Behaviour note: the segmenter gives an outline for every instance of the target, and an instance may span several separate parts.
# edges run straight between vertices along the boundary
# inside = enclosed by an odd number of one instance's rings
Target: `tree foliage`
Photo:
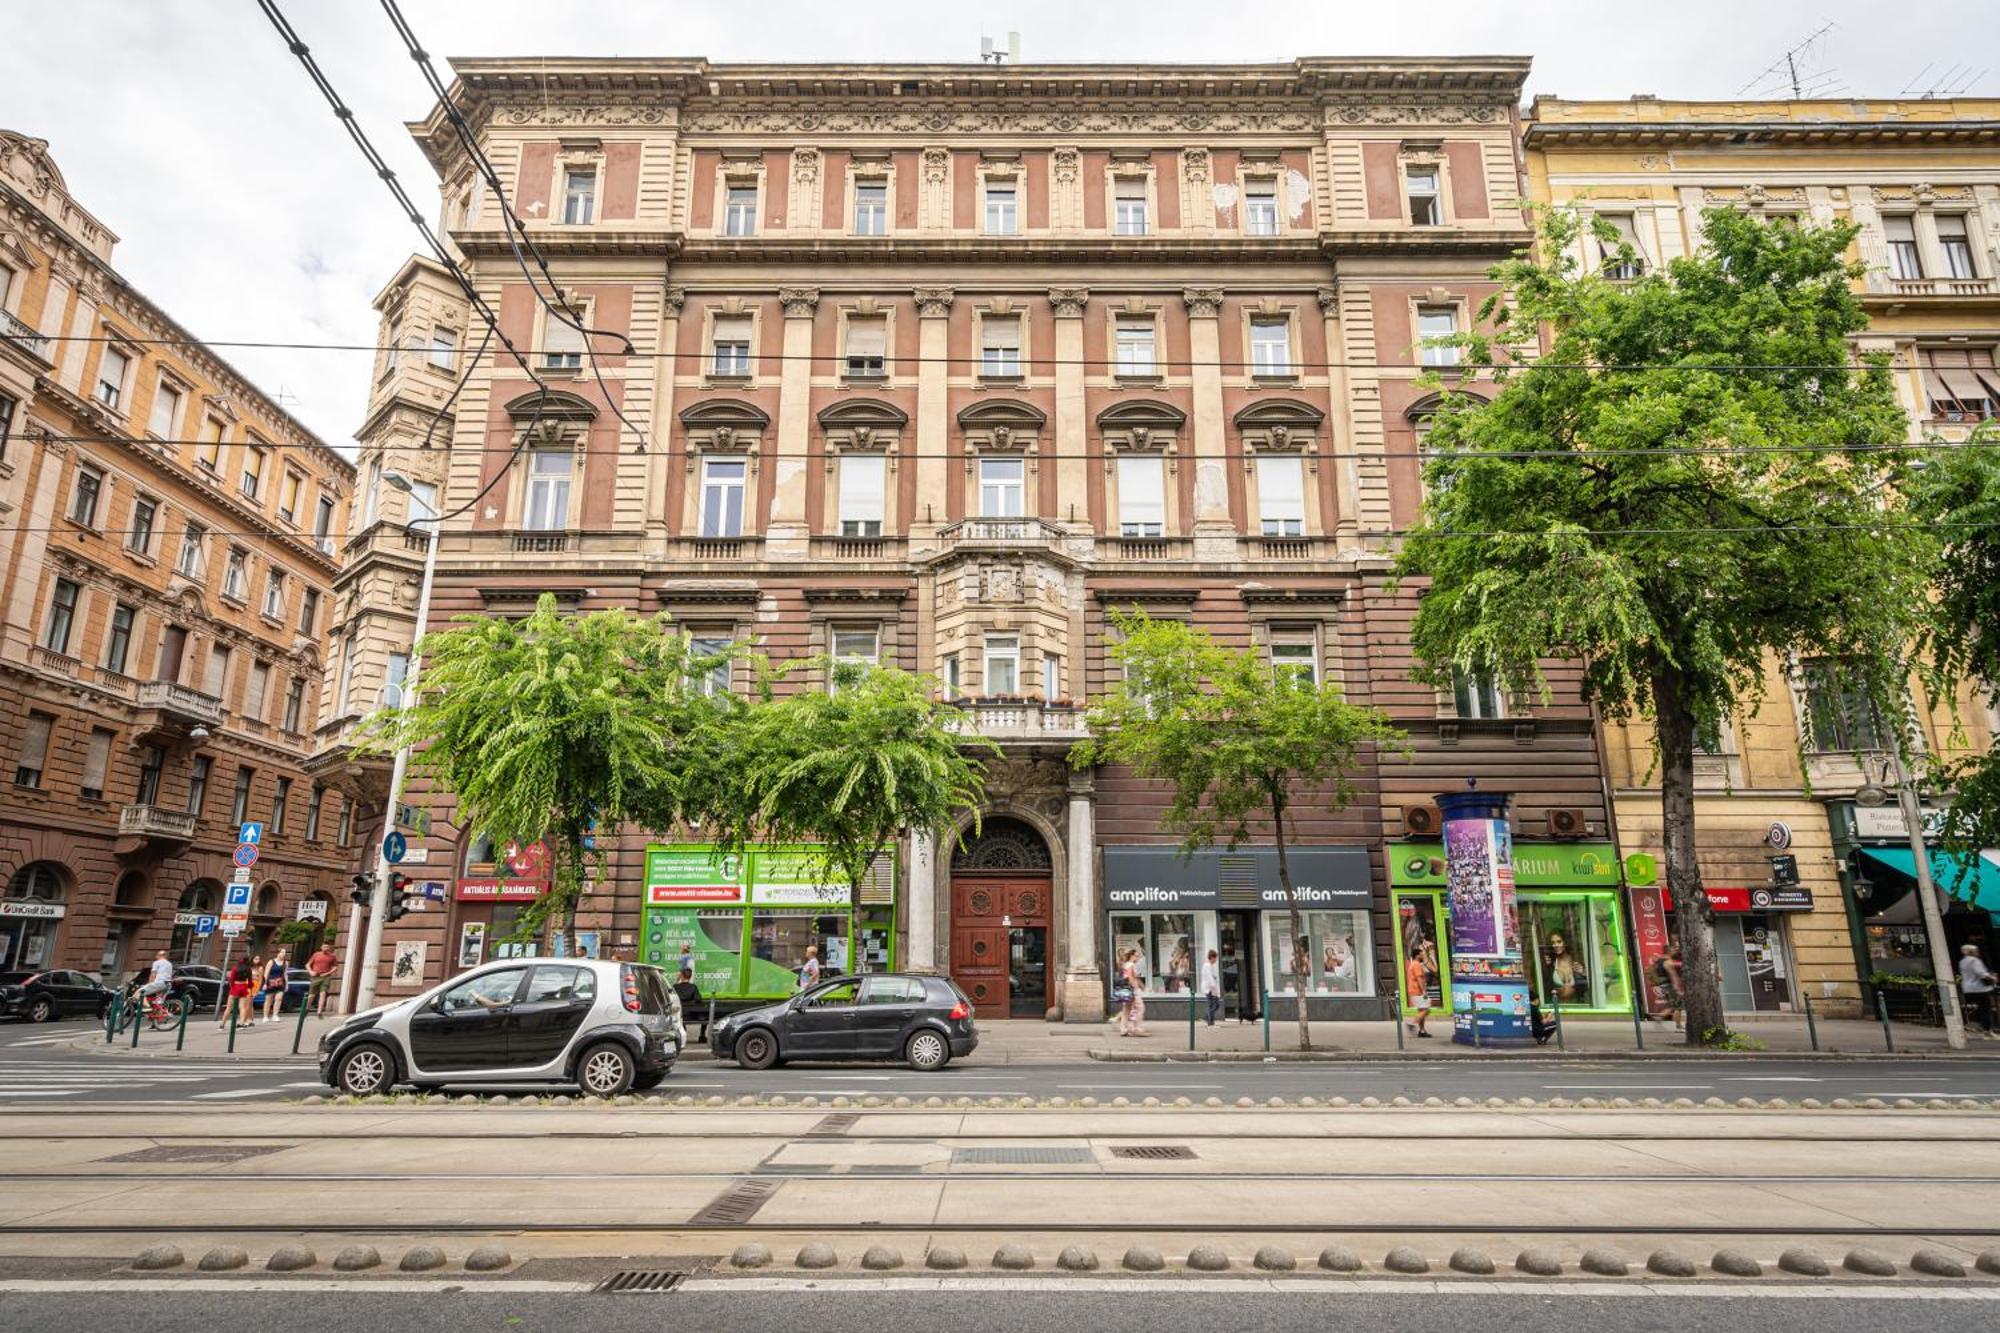
[[[1651,717],[1659,746],[1668,881],[1679,910],[1691,1042],[1725,1029],[1693,836],[1692,748],[1760,699],[1768,660],[1833,659],[1847,689],[1887,716],[1900,716],[1932,539],[1902,498],[1912,454],[1885,358],[1850,354],[1867,318],[1850,285],[1862,270],[1847,258],[1854,226],[1790,227],[1726,209],[1707,212],[1701,250],[1626,283],[1582,271],[1584,238],[1636,263],[1608,225],[1557,209],[1540,217],[1540,258],[1520,257],[1493,270],[1504,291],[1480,312],[1489,331],[1457,338],[1467,364],[1500,384],[1490,402],[1460,389],[1448,392],[1427,439],[1426,506],[1400,557],[1400,572],[1430,581],[1412,632],[1422,678],[1443,684],[1455,669],[1494,669],[1514,691],[1548,693],[1540,662],[1566,658],[1581,667],[1583,695],[1610,718]]]
[[[1295,803],[1310,802],[1331,811],[1346,807],[1360,793],[1355,781],[1371,748],[1401,748],[1402,734],[1377,710],[1350,704],[1333,681],[1310,682],[1295,673],[1277,671],[1257,653],[1219,646],[1206,632],[1175,621],[1156,621],[1137,611],[1112,617],[1120,639],[1110,650],[1124,672],[1120,684],[1087,716],[1092,739],[1076,748],[1071,757],[1075,765],[1125,764],[1140,776],[1169,783],[1172,794],[1161,823],[1181,836],[1184,855],[1220,842],[1233,849],[1250,840],[1268,822],[1291,911],[1301,1047],[1311,1047],[1305,1005],[1310,965],[1302,946],[1306,934],[1289,872],[1287,815]]]

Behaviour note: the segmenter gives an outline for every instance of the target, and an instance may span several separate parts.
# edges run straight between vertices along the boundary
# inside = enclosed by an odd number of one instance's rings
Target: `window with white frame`
[[[1277,184],[1274,179],[1252,179],[1244,183],[1245,231],[1251,236],[1277,236],[1280,229]]]
[[[851,681],[880,663],[880,627],[876,625],[862,626],[833,626],[830,638],[830,654],[834,663],[830,685],[836,691],[843,682]]]
[[[163,380],[157,387],[152,406],[148,429],[153,436],[163,440],[172,439],[177,426],[183,395],[177,387]]]
[[[1500,719],[1506,717],[1505,700],[1497,674],[1489,670],[1470,670],[1455,667],[1453,675],[1453,688],[1455,712],[1459,718],[1470,720]]]
[[[268,572],[264,597],[261,610],[263,615],[275,619],[283,619],[285,598],[286,574],[274,568]]]
[[[438,515],[437,501],[438,487],[435,482],[423,481],[411,481],[407,511],[409,525],[419,527],[432,524]]]
[[[837,510],[840,536],[856,538],[873,538],[882,535],[886,497],[886,457],[867,454],[845,454],[838,461]]]
[[[1405,166],[1405,182],[1411,223],[1417,226],[1437,226],[1442,224],[1443,216],[1439,169],[1433,164],[1412,163]]]
[[[1917,241],[1914,216],[1909,214],[1884,214],[1882,219],[1891,276],[1898,280],[1917,280],[1924,276],[1920,253]]]
[[[1042,692],[1045,700],[1053,700],[1064,697],[1062,682],[1062,660],[1059,655],[1045,651],[1042,655]]]
[[[981,375],[988,377],[1018,377],[1021,373],[1021,326],[1018,316],[987,316],[981,320]]]
[[[743,519],[747,477],[747,459],[739,457],[706,457],[702,462],[700,523],[699,535],[704,538],[737,538],[743,536]]]
[[[1010,236],[1018,233],[1017,187],[1011,179],[987,181],[985,187],[984,230],[987,235]]]
[[[244,717],[261,721],[264,715],[271,675],[271,665],[262,661],[253,661],[249,675],[241,711]]]
[[[224,596],[240,602],[247,599],[247,554],[243,549],[232,547],[227,555],[222,590]]]
[[[1120,456],[1117,461],[1118,503],[1120,536],[1130,538],[1147,538],[1163,536],[1166,512],[1165,462],[1157,456]]]
[[[587,224],[593,220],[597,186],[597,174],[594,168],[571,167],[565,170],[564,181],[562,221],[567,224]]]
[[[95,528],[104,482],[104,473],[99,469],[88,466],[79,466],[73,485],[70,505],[67,516],[71,521],[89,527]]]
[[[114,346],[106,346],[102,353],[94,395],[99,402],[114,409],[121,409],[132,358],[124,351]]]
[[[569,450],[531,450],[527,460],[527,479],[523,523],[524,529],[535,531],[561,531],[567,527],[575,456]]]
[[[753,322],[751,315],[718,315],[713,319],[711,373],[717,377],[739,378],[750,376],[750,353]]]
[[[1261,454],[1255,457],[1261,534],[1268,537],[1302,537],[1305,517],[1303,463],[1298,456],[1284,454]]]
[[[456,330],[443,327],[434,327],[431,334],[429,353],[430,365],[449,371],[455,369],[459,338]]]
[[[1275,678],[1282,682],[1290,682],[1309,689],[1316,688],[1319,682],[1319,667],[1316,637],[1312,631],[1275,629],[1272,633],[1269,645],[1270,662]]]
[[[1600,213],[1596,215],[1616,233],[1615,239],[1608,241],[1598,237],[1604,277],[1613,281],[1632,281],[1643,275],[1646,266],[1645,251],[1640,242],[1635,215],[1631,213]],[[1620,246],[1629,247],[1631,254],[1625,257],[1621,251]]]
[[[264,451],[254,447],[246,447],[243,451],[242,465],[239,480],[239,489],[242,495],[252,500],[259,499],[262,476],[266,459]]]
[[[983,648],[983,686],[986,696],[1018,694],[1020,653],[1018,635],[989,634],[985,636]]]
[[[361,526],[365,528],[374,526],[376,516],[382,512],[382,460],[378,458],[368,465],[368,484],[362,493],[361,512]]]
[[[704,696],[715,697],[730,694],[732,665],[728,655],[733,642],[733,635],[727,633],[695,632],[690,635],[689,651],[697,664],[706,660],[711,664],[703,671],[697,682],[697,687]]]
[[[956,699],[962,696],[962,682],[961,659],[956,652],[944,656],[942,660],[942,672],[946,698]]]
[[[979,468],[980,494],[979,511],[980,517],[997,518],[1022,517],[1024,510],[1025,463],[1021,458],[989,457],[980,459]]]
[[[846,322],[845,373],[851,378],[880,378],[885,374],[887,321],[885,316],[850,316]]]
[[[1118,316],[1114,331],[1116,373],[1123,376],[1152,377],[1158,373],[1156,349],[1156,324],[1151,316]]]
[[[1259,316],[1252,319],[1250,327],[1252,373],[1259,376],[1287,376],[1293,373],[1290,342],[1290,320],[1283,316]]]
[[[886,235],[887,187],[886,182],[872,181],[856,181],[854,189],[854,233],[858,236],[877,237]]]
[[[726,186],[724,213],[724,234],[733,237],[746,237],[755,235],[757,222],[757,186],[752,182],[732,183]]]
[[[406,702],[405,691],[410,661],[409,652],[390,652],[387,660],[384,686],[381,698],[381,707],[388,709],[402,708]]]
[[[1460,363],[1461,351],[1456,345],[1433,342],[1437,340],[1452,337],[1459,332],[1457,307],[1449,305],[1426,305],[1418,308],[1417,314],[1421,364],[1429,366],[1455,366]]]
[[[1120,176],[1114,179],[1114,234],[1122,236],[1142,236],[1148,234],[1148,183],[1144,176]]]
[[[159,501],[150,496],[140,495],[135,498],[127,534],[126,549],[141,555],[149,554],[158,519]]]
[[[195,578],[201,577],[204,569],[203,555],[206,530],[200,525],[190,522],[184,529],[183,538],[176,561],[176,570],[182,575]]]
[[[1938,213],[1934,219],[1946,278],[1971,280],[1978,276],[1974,263],[1966,214]]]
[[[544,317],[543,364],[546,369],[580,369],[585,348],[585,335],[577,325],[582,322],[581,316],[571,311],[562,316],[552,311]]]

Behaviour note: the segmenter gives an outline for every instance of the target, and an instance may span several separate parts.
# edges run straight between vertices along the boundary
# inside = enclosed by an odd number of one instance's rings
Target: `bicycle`
[[[135,988],[126,992],[116,1031],[123,1034],[142,1021],[149,1022],[153,1031],[173,1030],[179,1025],[184,1008],[189,1002],[186,997],[174,994],[140,996]]]

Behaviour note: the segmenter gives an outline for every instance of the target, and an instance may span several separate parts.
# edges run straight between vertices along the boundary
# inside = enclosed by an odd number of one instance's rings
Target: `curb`
[[[1699,1048],[1685,1050],[1593,1052],[1558,1052],[1539,1050],[1531,1054],[1515,1050],[1469,1050],[1447,1054],[1441,1051],[1401,1052],[1321,1050],[1299,1051],[1172,1051],[1158,1052],[1093,1049],[1084,1052],[1090,1061],[1110,1064],[1305,1063],[1399,1064],[1413,1062],[1440,1064],[1467,1062],[1543,1063],[1553,1065],[1611,1060],[1632,1062],[1729,1059],[1851,1063],[1922,1061],[1993,1063],[2000,1060],[2000,1055],[1948,1052],[1910,1052],[1882,1053],[1738,1051]]]

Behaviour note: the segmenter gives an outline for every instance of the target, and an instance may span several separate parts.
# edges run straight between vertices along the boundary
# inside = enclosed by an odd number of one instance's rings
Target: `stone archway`
[[[969,833],[954,847],[950,867],[949,965],[952,978],[982,1012],[992,1017],[1044,1018],[1050,1006],[1057,869],[1061,846],[1030,812],[1007,810],[986,814],[977,833]]]

